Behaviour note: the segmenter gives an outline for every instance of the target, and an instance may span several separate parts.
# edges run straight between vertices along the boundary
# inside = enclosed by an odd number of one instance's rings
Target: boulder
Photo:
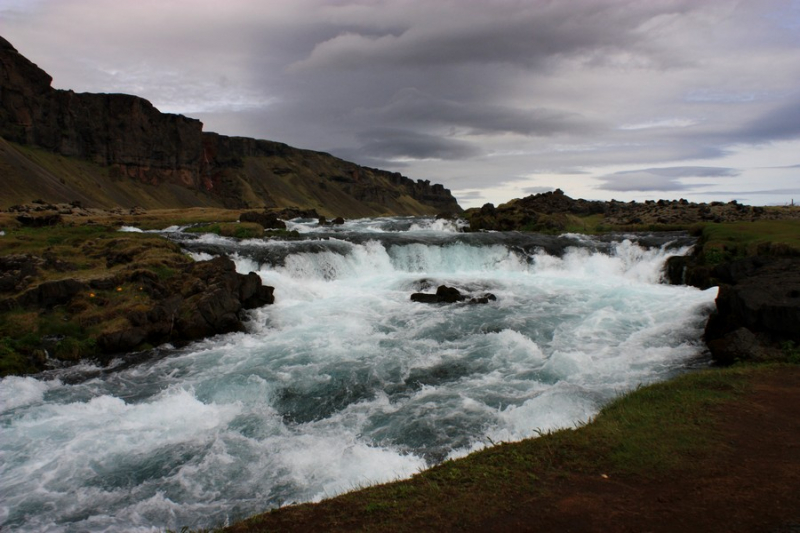
[[[490,293],[486,293],[480,296],[470,297],[463,295],[458,289],[444,285],[440,285],[435,294],[427,293],[413,293],[410,298],[413,302],[434,304],[439,303],[447,303],[466,302],[470,304],[485,304],[491,301],[496,301],[496,296]]]
[[[68,303],[73,297],[82,292],[89,292],[89,285],[74,279],[65,279],[61,280],[44,282],[20,295],[16,300],[17,305],[21,307],[38,307],[51,308],[55,306]]]
[[[438,300],[445,303],[453,303],[465,300],[465,298],[458,289],[444,285],[442,285],[437,288],[436,296],[440,299]]]
[[[286,223],[279,219],[277,215],[272,213],[261,213],[252,211],[254,212],[245,212],[240,215],[240,222],[253,222],[259,224],[265,229],[286,229]]]
[[[413,293],[410,298],[412,301],[420,303],[440,303],[439,297],[435,294],[425,293]]]
[[[716,300],[717,310],[710,318],[705,328],[705,339],[716,362],[727,364],[739,360],[758,360],[766,358],[765,352],[788,341],[800,342],[800,258],[752,257],[716,268],[714,274],[727,282],[720,285],[719,292]],[[757,337],[762,348],[756,349],[747,332]]]
[[[772,350],[762,344],[755,334],[746,328],[741,327],[725,334],[721,337],[708,342],[708,347],[714,360],[718,363],[724,365],[728,365],[742,361],[764,361],[770,359]]]

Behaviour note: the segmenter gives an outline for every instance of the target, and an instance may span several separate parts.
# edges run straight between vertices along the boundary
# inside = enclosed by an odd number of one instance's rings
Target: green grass
[[[271,511],[236,524],[224,531],[277,531],[290,528],[314,527],[334,530],[382,531],[451,530],[460,527],[472,530],[485,519],[487,509],[500,512],[516,502],[547,494],[556,483],[576,475],[605,476],[616,479],[634,476],[654,478],[681,470],[689,470],[724,446],[715,428],[714,407],[735,399],[748,389],[750,378],[772,368],[734,367],[686,374],[667,382],[639,388],[610,403],[590,422],[580,427],[543,433],[540,437],[515,443],[503,443],[458,460],[446,462],[406,480],[356,491],[316,504],[305,504]]]
[[[701,240],[703,257],[706,264],[713,265],[743,257],[754,255],[765,255],[800,256],[800,219],[786,219],[784,220],[761,220],[750,222],[708,224],[703,227]]]
[[[264,228],[258,224],[245,222],[246,223],[223,223],[201,224],[187,229],[186,232],[191,233],[212,233],[218,235],[243,239],[260,238],[264,236]]]

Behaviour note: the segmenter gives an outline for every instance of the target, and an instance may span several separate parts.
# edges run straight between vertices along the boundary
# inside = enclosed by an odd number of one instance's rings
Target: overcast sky
[[[271,139],[299,147],[326,151],[364,165],[398,171],[414,179],[427,179],[450,188],[464,208],[559,188],[575,198],[632,200],[685,198],[696,201],[737,200],[754,205],[800,203],[800,0],[789,0],[323,0],[0,0],[0,34],[54,78],[53,87],[78,91],[132,93],[148,99],[160,110],[202,119],[206,131]]]

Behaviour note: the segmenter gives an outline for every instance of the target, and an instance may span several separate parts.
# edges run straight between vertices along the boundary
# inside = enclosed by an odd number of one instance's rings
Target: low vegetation
[[[720,224],[707,224],[701,227],[701,236],[702,256],[705,263],[712,266],[721,263],[753,255],[792,256],[800,256],[800,219],[785,219],[781,220],[759,220],[751,222],[743,222]]]
[[[118,274],[132,269],[153,271],[160,279],[168,277],[177,269],[191,261],[176,245],[156,235],[141,233],[119,233],[117,228],[103,225],[79,225],[36,228],[8,227],[0,241],[0,260],[14,262],[22,269],[8,269],[3,277],[3,292],[0,304],[0,375],[23,374],[41,371],[48,358],[68,364],[97,354],[96,336],[115,327],[131,313],[149,306],[151,298],[141,285],[133,281],[119,281]],[[83,288],[64,305],[32,305],[16,303],[44,283],[75,279]]]

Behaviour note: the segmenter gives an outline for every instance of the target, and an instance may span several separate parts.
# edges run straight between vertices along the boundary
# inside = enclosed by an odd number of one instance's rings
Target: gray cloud
[[[292,66],[296,69],[363,69],[378,66],[427,67],[482,63],[503,63],[527,68],[540,66],[553,58],[578,55],[585,61],[597,64],[615,60],[631,64],[663,63],[668,56],[663,50],[657,53],[647,44],[648,36],[639,30],[642,24],[656,17],[682,13],[690,9],[692,4],[688,1],[662,0],[634,4],[603,0],[597,0],[566,3],[560,2],[484,2],[447,0],[434,3],[417,3],[415,7],[420,16],[400,31],[366,34],[349,31],[317,44],[307,58]]]
[[[549,136],[561,133],[598,131],[598,126],[583,118],[578,113],[544,109],[523,109],[494,104],[461,102],[432,96],[414,88],[404,88],[395,95],[388,104],[380,108],[368,110],[359,108],[355,113],[359,118],[397,125],[403,124],[421,126],[459,128],[463,128],[465,135],[500,133],[513,133],[529,136]]]
[[[470,143],[449,138],[431,135],[410,130],[387,128],[380,128],[361,132],[358,135],[361,142],[358,152],[362,157],[367,156],[373,159],[388,161],[410,159],[434,159],[461,160],[476,156],[481,153],[479,148]]]
[[[686,183],[679,180],[682,178],[721,178],[738,176],[741,172],[735,169],[718,167],[703,167],[684,166],[680,167],[651,168],[617,172],[613,174],[600,177],[601,184],[598,188],[611,191],[687,191],[709,186],[708,184]]]
[[[527,194],[539,194],[543,193],[550,192],[556,189],[558,187],[540,186],[534,187],[527,187],[522,189],[523,192]]]
[[[624,0],[500,0],[489,2],[474,0],[272,0],[268,2],[199,0],[116,2],[97,0],[0,0],[0,33],[24,54],[54,76],[54,86],[82,91],[139,93],[164,111],[185,113],[203,120],[208,130],[277,140],[301,147],[326,151],[360,163],[403,172],[413,178],[441,182],[453,190],[478,191],[472,201],[511,191],[540,190],[543,180],[567,190],[630,192],[717,190],[721,181],[744,188],[745,175],[725,174],[708,168],[791,166],[797,156],[782,156],[780,150],[800,152],[800,94],[796,88],[800,73],[796,26],[785,22],[800,20],[800,7],[786,0],[727,1],[655,0],[641,3]],[[756,159],[768,149],[781,156],[772,162]],[[618,168],[641,168],[633,173],[610,173]]]
[[[746,124],[734,138],[738,140],[758,143],[779,140],[787,140],[800,138],[800,93],[793,100],[778,107],[758,117]]]

